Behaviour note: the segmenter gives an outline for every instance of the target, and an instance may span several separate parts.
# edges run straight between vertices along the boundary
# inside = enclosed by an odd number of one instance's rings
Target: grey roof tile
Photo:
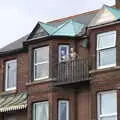
[[[26,35],[17,40],[13,42],[12,42],[4,47],[0,49],[0,53],[12,51],[18,49],[23,48],[23,42],[27,40],[28,35]]]

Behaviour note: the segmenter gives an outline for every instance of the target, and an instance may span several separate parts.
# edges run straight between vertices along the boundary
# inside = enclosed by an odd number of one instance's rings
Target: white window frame
[[[36,120],[36,115],[35,117],[36,113],[36,105],[40,103],[42,104],[43,103],[47,103],[48,107],[48,120],[49,120],[49,102],[47,101],[43,101],[39,102],[33,103],[33,111],[32,109],[33,113],[32,112],[33,116],[33,118],[32,116],[33,120]]]
[[[63,62],[67,60],[61,60],[61,49],[62,47],[66,47],[67,51],[66,57],[68,58],[66,58],[68,61],[69,57],[69,45],[68,45],[63,44],[59,45],[59,53],[58,51],[59,55],[58,54],[59,58],[59,62]]]
[[[69,120],[69,101],[67,100],[59,100],[58,103],[58,120],[61,120],[60,111],[61,113],[60,107],[61,103],[65,103],[67,108],[67,112],[66,110],[67,115],[66,118],[67,116],[66,120]]]
[[[115,48],[115,50],[116,50],[116,39],[115,39],[115,45],[111,47],[108,47],[108,48],[99,49],[99,42],[98,42],[101,36],[104,36],[105,35],[115,34],[115,38],[116,38],[116,31],[109,31],[109,32],[104,32],[104,33],[101,33],[97,35],[97,47],[96,47],[96,51],[97,51],[97,57],[96,57],[97,59],[96,59],[96,63],[98,63],[96,64],[97,65],[97,69],[109,68],[109,67],[113,67],[116,66],[116,61],[115,61],[115,64],[108,64],[108,65],[100,66],[100,52],[104,50],[104,51],[109,49]],[[116,51],[115,51],[116,52]],[[115,53],[116,54],[116,53]]]
[[[16,64],[16,83],[17,81],[17,60],[15,58],[14,60],[10,60],[6,62],[5,63],[5,91],[15,90],[16,88],[16,86],[9,88],[7,88],[8,80],[8,65],[15,62]]]
[[[48,51],[49,50],[49,46],[44,46],[39,48],[34,49],[34,81],[43,80],[44,79],[48,79],[49,77],[49,75],[47,76],[36,78],[35,77],[35,66],[40,65],[47,63],[48,63],[49,66],[49,57],[48,60],[43,62],[35,63],[35,52],[36,50],[41,48],[42,49],[44,47],[48,47]],[[43,54],[44,54],[44,53],[43,52]],[[48,67],[48,69],[49,69],[49,68]],[[48,72],[49,72],[49,71],[48,70]]]
[[[102,117],[109,117],[116,116],[117,118],[117,112],[108,114],[100,114],[101,105],[100,102],[101,104],[100,98],[101,100],[101,95],[104,94],[112,93],[110,94],[115,93],[116,93],[116,101],[117,99],[117,91],[115,90],[110,90],[112,91],[107,91],[99,92],[97,95],[97,114],[98,120],[101,120]],[[116,103],[117,105],[117,100]],[[116,111],[117,111],[117,110],[116,109]]]

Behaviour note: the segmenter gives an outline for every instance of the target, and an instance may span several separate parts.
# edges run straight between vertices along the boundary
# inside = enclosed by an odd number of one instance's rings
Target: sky
[[[92,10],[93,10],[103,7],[101,6],[105,4],[108,5],[113,5],[115,4],[115,0],[0,0],[0,48],[1,48],[10,43],[31,32],[37,23],[39,21],[43,22],[47,22],[52,20],[61,18],[65,17],[82,13]]]

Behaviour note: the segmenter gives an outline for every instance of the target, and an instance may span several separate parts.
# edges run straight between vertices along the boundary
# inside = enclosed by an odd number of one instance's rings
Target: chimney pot
[[[116,6],[115,4],[116,8],[120,9],[120,0],[116,0],[116,4],[115,2]]]

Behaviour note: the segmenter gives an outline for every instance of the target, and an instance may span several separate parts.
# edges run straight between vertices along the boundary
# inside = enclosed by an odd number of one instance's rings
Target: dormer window
[[[49,76],[49,46],[44,46],[46,47],[42,47],[34,49],[34,80],[38,80],[47,79]]]
[[[116,31],[112,31],[103,33],[97,35],[97,68],[99,69],[103,68],[116,66]]]
[[[16,89],[16,85],[17,73],[17,60],[11,60],[9,61],[8,61],[4,64],[6,65],[5,72],[5,90],[7,91]]]

